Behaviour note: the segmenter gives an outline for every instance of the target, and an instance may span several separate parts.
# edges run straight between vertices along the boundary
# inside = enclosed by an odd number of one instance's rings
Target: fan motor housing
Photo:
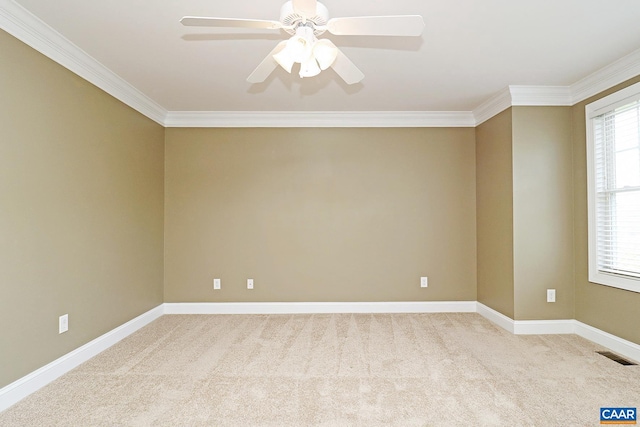
[[[325,27],[329,19],[329,13],[327,8],[322,3],[317,2],[316,16],[304,18],[305,17],[295,12],[291,1],[288,1],[282,5],[280,16],[280,21],[285,27],[293,26],[293,29],[285,28],[284,30],[290,34],[295,34],[295,27],[301,24],[307,24],[311,23],[314,31],[314,35],[318,36],[326,31],[324,28],[317,28],[320,27]]]

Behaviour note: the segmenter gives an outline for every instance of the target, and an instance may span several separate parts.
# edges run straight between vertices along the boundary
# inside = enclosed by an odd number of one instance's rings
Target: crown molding
[[[235,112],[222,113],[212,112],[169,112],[165,126],[170,127],[187,127],[191,126],[216,127],[371,127],[372,123],[377,127],[475,127],[512,106],[571,106],[640,74],[640,48],[626,56],[584,78],[570,86],[544,86],[510,85],[499,92],[470,112],[312,112],[308,113],[294,112],[280,112],[276,113],[254,112],[241,113]],[[197,125],[202,122],[211,124]]]
[[[474,127],[476,123],[472,112],[380,112],[374,111],[346,112],[306,112],[292,111],[270,112],[265,111],[257,112],[204,112],[175,111],[167,113],[164,123],[165,127]]]
[[[475,126],[479,125],[505,110],[511,106],[511,94],[508,87],[502,90],[474,109],[473,114],[475,121]]]
[[[572,98],[569,86],[538,86],[510,85],[499,92],[472,111],[476,122],[476,126],[484,122],[510,107],[515,106],[568,106],[572,105]]]
[[[447,112],[414,111],[400,112],[335,112],[258,112],[168,111],[83,51],[41,20],[12,0],[0,0],[0,28],[149,118],[166,127],[475,127],[512,106],[571,106],[627,80],[640,75],[640,49],[587,76],[570,86],[534,86],[512,85],[505,88],[471,111]]]
[[[167,113],[165,109],[90,56],[48,25],[18,4],[11,0],[0,0],[0,28],[7,32],[64,67],[146,116],[162,125]]]
[[[576,82],[570,86],[572,97],[572,106],[614,86],[632,78],[640,75],[640,48],[629,54]]]
[[[511,97],[511,106],[568,106],[572,105],[572,96],[570,87],[566,86],[535,86],[511,85],[508,87]]]
[[[512,106],[571,106],[600,93],[620,83],[640,75],[640,48],[630,54],[589,75],[570,86],[538,86],[510,85],[474,109],[473,114],[478,125]]]

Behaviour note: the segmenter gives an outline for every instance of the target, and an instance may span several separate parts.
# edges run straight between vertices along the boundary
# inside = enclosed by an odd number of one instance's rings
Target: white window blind
[[[621,99],[607,97],[608,104],[592,111],[588,126],[591,126],[588,144],[590,151],[590,221],[590,280],[595,282],[640,292],[640,86],[637,93],[629,97],[630,90],[625,91]]]

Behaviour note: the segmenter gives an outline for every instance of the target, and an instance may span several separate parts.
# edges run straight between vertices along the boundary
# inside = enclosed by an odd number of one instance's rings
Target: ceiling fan
[[[425,26],[422,16],[416,15],[369,16],[329,18],[328,8],[316,0],[288,0],[281,8],[280,21],[266,20],[185,16],[179,21],[186,26],[225,27],[284,30],[293,37],[280,42],[247,78],[249,83],[262,83],[279,65],[291,74],[293,63],[300,63],[300,78],[317,76],[321,71],[330,67],[348,84],[359,83],[365,76],[329,39],[320,39],[316,37],[327,31],[335,35],[400,36],[420,36]]]

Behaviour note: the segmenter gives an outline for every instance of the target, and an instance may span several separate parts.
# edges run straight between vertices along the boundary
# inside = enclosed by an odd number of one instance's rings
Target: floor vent
[[[616,354],[609,351],[597,351],[597,353],[602,355],[622,365],[629,366],[637,365],[637,364],[626,359]]]

